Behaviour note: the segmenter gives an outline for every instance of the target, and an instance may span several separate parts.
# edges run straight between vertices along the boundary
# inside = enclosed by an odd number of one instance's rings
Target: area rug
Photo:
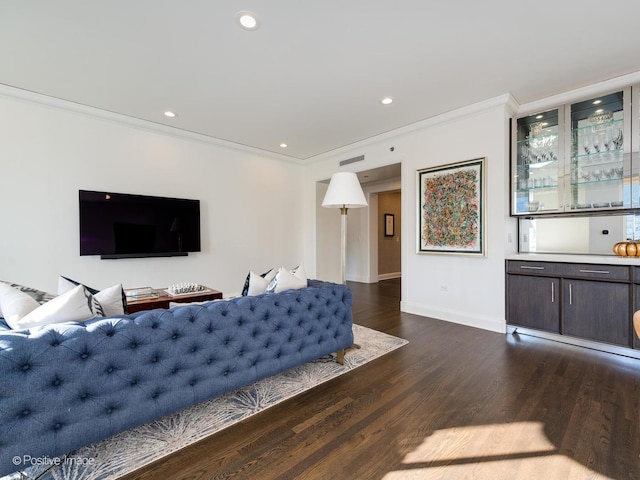
[[[265,379],[144,425],[129,430],[98,443],[80,449],[61,459],[58,466],[37,466],[24,471],[0,478],[0,480],[100,480],[115,479],[153,462],[283,401],[367,363],[408,343],[408,341],[354,324],[353,329],[355,341],[362,348],[350,350],[345,356],[344,365],[339,365],[333,356],[327,356]]]

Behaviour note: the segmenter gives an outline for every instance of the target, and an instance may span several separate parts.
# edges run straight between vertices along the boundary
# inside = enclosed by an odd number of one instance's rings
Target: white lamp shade
[[[322,207],[333,208],[355,208],[368,206],[362,189],[356,174],[352,172],[339,172],[332,175],[329,186],[322,203]]]

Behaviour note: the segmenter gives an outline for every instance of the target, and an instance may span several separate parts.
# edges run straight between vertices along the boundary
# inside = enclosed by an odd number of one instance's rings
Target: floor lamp
[[[347,209],[352,208],[367,207],[367,202],[356,174],[352,172],[339,172],[332,175],[329,186],[322,203],[322,207],[333,208],[340,208],[341,212],[341,282],[346,285],[346,257]]]

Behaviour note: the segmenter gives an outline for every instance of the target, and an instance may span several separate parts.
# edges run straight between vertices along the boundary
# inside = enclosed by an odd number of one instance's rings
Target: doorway
[[[365,283],[377,283],[380,279],[401,278],[402,219],[401,204],[401,163],[398,163],[356,173],[368,202],[369,208],[349,210],[347,217],[347,265],[346,272],[347,280]],[[316,197],[316,268],[319,279],[334,280],[339,277],[340,239],[340,216],[320,206],[330,179],[317,182]]]

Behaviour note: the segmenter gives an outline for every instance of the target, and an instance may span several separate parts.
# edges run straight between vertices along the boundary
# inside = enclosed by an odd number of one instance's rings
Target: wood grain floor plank
[[[500,334],[399,312],[400,280],[391,280],[372,285],[349,283],[354,295],[354,322],[410,340],[408,345],[291,399],[123,478],[127,479],[297,479],[310,480],[342,478],[376,480],[433,479],[636,479],[640,477],[640,361],[531,337]]]

